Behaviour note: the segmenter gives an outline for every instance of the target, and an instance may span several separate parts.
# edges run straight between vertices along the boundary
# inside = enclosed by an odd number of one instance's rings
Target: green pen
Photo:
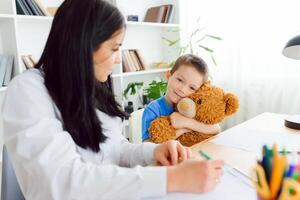
[[[199,150],[199,154],[207,160],[211,160],[211,157],[206,154],[203,150]]]
[[[224,165],[226,171],[234,176],[237,176],[236,172],[237,173],[243,177],[243,182],[252,187],[253,187],[252,183],[247,175],[244,174],[237,169],[232,167],[225,163],[225,167]],[[213,159],[202,150],[199,150],[198,152],[201,156],[207,160],[211,160]]]

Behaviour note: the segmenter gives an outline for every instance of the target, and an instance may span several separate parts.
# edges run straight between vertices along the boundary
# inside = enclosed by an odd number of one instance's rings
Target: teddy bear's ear
[[[230,93],[226,93],[224,96],[224,100],[226,104],[225,113],[226,115],[230,115],[236,112],[237,112],[237,111],[239,107],[239,102],[238,98],[234,95]]]
[[[204,82],[203,86],[204,85],[208,86],[212,84],[210,80],[208,80],[205,82]]]

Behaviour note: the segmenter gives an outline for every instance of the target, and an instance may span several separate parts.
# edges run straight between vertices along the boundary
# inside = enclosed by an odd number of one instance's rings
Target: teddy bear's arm
[[[172,139],[176,139],[176,129],[173,127],[172,127],[169,117],[160,117],[151,122],[149,130],[150,137],[150,141],[159,144],[165,142]]]

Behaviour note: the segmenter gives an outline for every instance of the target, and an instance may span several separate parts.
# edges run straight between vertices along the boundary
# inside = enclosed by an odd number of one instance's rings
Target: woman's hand
[[[204,161],[194,159],[190,159],[183,162],[178,165],[174,166],[167,167],[167,192],[185,192],[200,193],[207,192],[213,190],[220,180],[220,179],[223,174],[223,168],[224,162],[220,160],[216,160]]]
[[[179,142],[174,140],[171,140],[157,146],[154,151],[154,156],[157,161],[161,164],[165,166],[168,166],[177,164],[190,158],[192,154],[190,148],[182,146]]]
[[[184,116],[177,112],[173,112],[170,116],[171,123],[174,128],[179,129],[186,128],[190,128],[187,125],[191,119]]]

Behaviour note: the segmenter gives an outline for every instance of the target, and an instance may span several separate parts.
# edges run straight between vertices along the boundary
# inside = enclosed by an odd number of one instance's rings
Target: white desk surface
[[[229,153],[230,152],[230,148],[235,151],[245,152],[245,156],[250,154],[256,155],[260,154],[262,145],[267,144],[272,145],[275,141],[280,147],[284,147],[288,150],[300,150],[300,131],[287,128],[284,125],[284,115],[272,113],[263,113],[247,121],[225,131],[210,140],[209,143],[225,146]],[[207,200],[223,199],[238,200],[257,199],[255,189],[242,182],[239,178],[235,177],[226,172],[217,187],[214,191],[204,194],[196,194],[172,193],[163,198],[151,198],[155,200],[161,199],[166,200],[190,200],[188,199]],[[248,161],[248,156],[244,160],[241,153],[240,155],[235,157],[241,163],[246,162],[253,163],[253,168],[255,165],[255,156],[253,156]],[[205,149],[205,145],[206,142],[198,144],[194,146],[194,152],[203,147]],[[216,155],[209,155],[218,157],[218,151],[215,151]],[[237,167],[242,167],[235,163],[234,162],[233,165],[237,165]],[[229,159],[229,163],[234,161]],[[248,166],[250,169],[252,166]]]

